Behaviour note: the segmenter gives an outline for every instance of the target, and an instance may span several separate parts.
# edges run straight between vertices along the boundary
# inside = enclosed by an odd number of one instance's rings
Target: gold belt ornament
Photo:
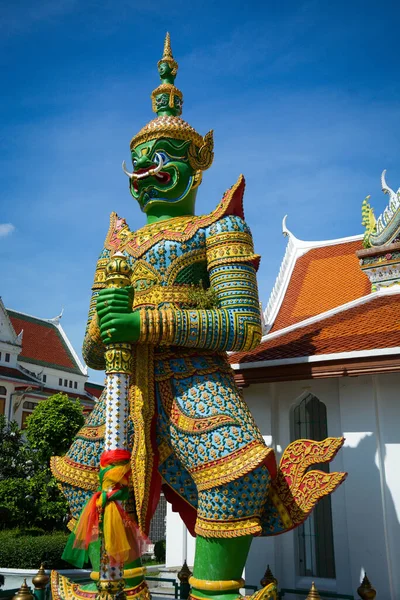
[[[171,286],[152,285],[151,287],[141,291],[135,291],[133,306],[134,309],[145,305],[148,306],[158,306],[163,303],[189,304],[189,290],[193,287],[189,285]]]

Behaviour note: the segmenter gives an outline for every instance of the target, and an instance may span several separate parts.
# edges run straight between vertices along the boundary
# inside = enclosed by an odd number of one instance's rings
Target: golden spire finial
[[[26,578],[24,578],[24,580],[21,586],[14,596],[13,595],[12,600],[34,600],[34,597],[29,588],[26,582]]]
[[[170,40],[170,35],[168,31],[166,34],[164,45],[163,58],[169,58],[173,59],[173,57]]]
[[[362,600],[374,600],[376,596],[376,591],[371,584],[368,578],[366,572],[362,581],[357,591],[359,595]]]
[[[272,583],[277,583],[277,579],[274,576],[270,568],[269,563],[262,579],[260,583],[262,587],[265,587]]]
[[[178,69],[178,64],[173,57],[169,32],[167,32],[164,43],[163,56],[158,62],[158,69],[162,63],[167,63],[171,70],[171,74],[175,79]],[[161,78],[163,78],[162,74],[160,73]]]
[[[312,582],[312,586],[311,587],[308,595],[306,600],[321,600],[321,598],[317,589],[314,582]]]
[[[50,578],[49,577],[45,572],[44,564],[42,562],[36,575],[32,578],[32,582],[36,590],[41,590],[45,588],[46,588]]]

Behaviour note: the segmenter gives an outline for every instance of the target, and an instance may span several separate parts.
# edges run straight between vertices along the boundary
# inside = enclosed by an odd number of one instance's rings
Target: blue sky
[[[377,215],[385,208],[386,198],[380,190],[380,172],[386,167],[388,184],[397,189],[400,184],[399,5],[398,1],[265,1],[142,2],[119,0],[29,0],[2,0],[0,22],[0,292],[6,306],[41,317],[53,317],[64,307],[63,326],[78,352],[82,342],[95,264],[107,231],[109,214],[113,209],[126,218],[132,230],[144,225],[144,217],[131,197],[120,166],[123,159],[129,161],[129,140],[152,116],[149,95],[158,83],[156,64],[161,55],[165,31],[170,30],[174,55],[179,63],[177,84],[184,94],[184,118],[203,134],[214,128],[215,160],[198,193],[197,213],[212,211],[224,192],[243,171],[247,181],[245,213],[255,239],[256,250],[263,256],[259,273],[260,297],[265,307],[287,243],[281,232],[282,217],[288,213],[288,227],[299,239],[329,239],[361,233],[361,201],[369,193]]]

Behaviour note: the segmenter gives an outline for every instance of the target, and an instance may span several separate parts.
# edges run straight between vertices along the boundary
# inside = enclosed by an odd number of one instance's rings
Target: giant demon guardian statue
[[[266,445],[236,385],[225,352],[249,350],[260,344],[261,326],[256,276],[259,260],[243,210],[244,177],[240,176],[211,214],[195,217],[195,203],[203,173],[213,162],[213,131],[203,137],[181,118],[183,94],[173,85],[179,67],[173,57],[167,33],[163,56],[157,66],[162,83],[152,92],[152,104],[157,116],[131,139],[132,173],[123,165],[132,195],[148,218],[146,226],[131,232],[125,220],[112,213],[109,230],[96,268],[83,355],[90,368],[107,370],[106,390],[66,455],[52,459],[52,469],[71,506],[71,534],[64,556],[77,567],[91,560],[93,585],[80,586],[53,572],[53,595],[61,599],[107,597],[123,594],[133,597],[149,597],[140,560],[141,540],[146,538],[161,489],[197,540],[191,595],[195,599],[236,600],[244,583],[241,577],[253,536],[269,536],[287,532],[302,523],[320,498],[333,491],[346,475],[308,469],[311,465],[331,460],[344,440],[331,437],[321,442],[300,439],[288,447],[277,467],[273,450]],[[266,598],[275,591],[271,586],[255,594]]]

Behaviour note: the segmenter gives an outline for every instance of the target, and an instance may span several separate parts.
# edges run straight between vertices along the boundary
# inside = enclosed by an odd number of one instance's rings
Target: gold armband
[[[156,345],[161,343],[167,345],[172,343],[174,339],[175,328],[174,325],[175,321],[173,311],[173,309],[169,308],[154,309],[150,308],[140,308],[140,332],[139,343],[146,343]]]

